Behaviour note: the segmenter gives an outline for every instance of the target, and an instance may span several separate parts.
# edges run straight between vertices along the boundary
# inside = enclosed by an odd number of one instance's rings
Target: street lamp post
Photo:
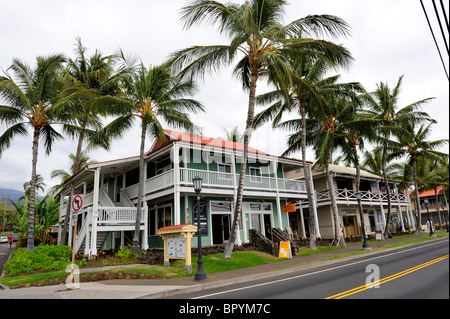
[[[361,221],[362,232],[363,242],[363,250],[371,250],[371,249],[367,242],[367,238],[364,220],[361,201],[362,195],[359,191],[357,193],[356,191],[356,196],[358,203],[359,212]]]
[[[206,274],[203,268],[202,251],[201,237],[200,210],[200,194],[202,186],[202,178],[198,177],[194,177],[193,180],[193,184],[197,197],[197,232],[198,246],[197,244],[198,251],[197,270],[194,279],[196,281],[205,281],[207,278]]]
[[[428,206],[428,202],[429,202],[427,198],[425,198],[424,201],[426,208],[428,216],[428,221],[430,229],[430,233],[429,236],[434,237],[436,237],[436,234],[434,233],[432,224],[431,217]]]

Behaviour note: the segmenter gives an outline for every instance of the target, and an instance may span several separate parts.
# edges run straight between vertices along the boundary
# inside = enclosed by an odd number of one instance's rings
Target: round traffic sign
[[[81,195],[76,195],[73,199],[71,204],[72,210],[73,212],[77,212],[81,211],[81,210],[83,206],[83,199]]]

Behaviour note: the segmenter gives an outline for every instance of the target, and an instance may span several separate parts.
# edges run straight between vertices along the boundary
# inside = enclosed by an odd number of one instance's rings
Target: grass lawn
[[[164,267],[161,265],[148,265],[132,267],[119,267],[114,270],[99,271],[86,273],[81,273],[81,282],[114,279],[167,279],[191,276],[194,276],[197,268],[197,257],[192,257],[193,274],[185,274],[185,260],[173,260],[170,267]],[[237,251],[232,254],[232,259],[222,259],[220,254],[216,254],[203,256],[203,263],[205,271],[208,274],[256,266],[283,260],[265,253],[254,251]],[[11,288],[31,287],[32,286],[64,284],[69,273],[62,271],[54,271],[35,274],[7,277],[1,279],[0,283]]]

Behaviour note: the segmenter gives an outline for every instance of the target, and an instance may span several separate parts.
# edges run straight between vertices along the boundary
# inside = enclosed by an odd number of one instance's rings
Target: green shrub
[[[29,273],[38,270],[48,271],[57,270],[63,270],[67,265],[71,263],[72,248],[68,246],[44,245],[46,246],[39,246],[35,247],[35,252],[27,252],[25,248],[17,248],[12,257],[11,260],[4,265],[4,271],[12,277],[21,273]],[[74,262],[80,267],[86,265],[86,261],[84,260]]]
[[[17,247],[27,247],[27,243],[28,237],[26,236],[22,236],[18,238],[17,243]],[[34,246],[39,246],[40,242],[40,239],[37,237],[35,237],[34,240]]]

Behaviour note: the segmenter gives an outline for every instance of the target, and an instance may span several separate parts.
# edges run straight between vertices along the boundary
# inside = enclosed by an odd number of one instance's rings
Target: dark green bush
[[[17,243],[17,247],[27,247],[27,243],[28,237],[26,236],[22,236],[18,238]],[[38,246],[40,243],[40,239],[37,237],[35,237],[34,240],[34,246]]]
[[[72,248],[68,246],[46,245],[44,246],[37,246],[34,253],[26,251],[26,248],[17,248],[10,261],[5,264],[4,267],[5,272],[11,276],[17,275],[21,273],[29,273],[38,270],[48,271],[57,270],[62,270],[71,263]],[[79,260],[74,262],[80,267],[86,264],[86,260]]]

